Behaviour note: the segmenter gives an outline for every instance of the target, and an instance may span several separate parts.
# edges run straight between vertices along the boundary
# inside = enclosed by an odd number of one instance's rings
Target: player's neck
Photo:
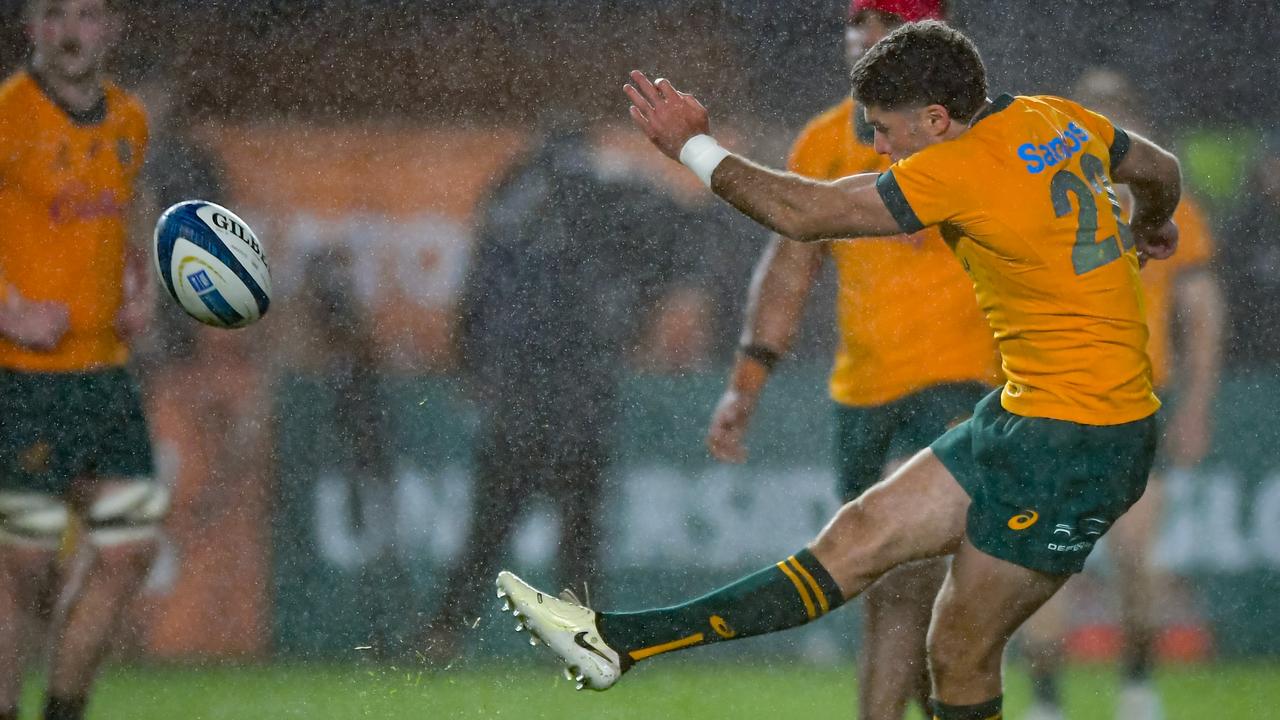
[[[970,129],[972,123],[964,123],[953,121],[942,136],[943,141],[953,140],[965,133]]]
[[[73,78],[67,77],[48,68],[36,58],[31,62],[30,70],[46,93],[60,106],[74,113],[84,113],[92,111],[102,100],[104,96],[103,78],[100,72],[87,73],[83,77]]]
[[[993,103],[988,99],[983,104],[977,112],[969,122],[963,122],[953,121],[946,131],[943,135],[943,140],[953,140],[968,131],[973,125],[975,120],[980,118],[992,107]]]

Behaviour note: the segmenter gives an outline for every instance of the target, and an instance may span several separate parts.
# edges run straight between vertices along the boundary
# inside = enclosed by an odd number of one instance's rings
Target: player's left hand
[[[744,393],[730,388],[725,391],[718,403],[705,439],[710,454],[716,459],[722,462],[738,464],[744,463],[747,459],[746,433],[756,404],[756,399],[751,393]]]
[[[145,279],[145,269],[138,267],[134,262],[126,266],[124,277],[124,301],[115,318],[115,326],[118,337],[125,342],[133,341],[145,334],[154,317],[154,309],[153,294],[149,285]]]
[[[1209,413],[1207,408],[1203,408],[1194,403],[1188,403],[1178,407],[1167,427],[1165,442],[1166,454],[1175,468],[1192,468],[1199,464],[1208,453],[1211,436]]]
[[[115,325],[118,336],[127,343],[144,335],[150,325],[154,313],[149,298],[139,297],[126,302],[117,313],[115,320]]]
[[[1144,265],[1150,259],[1162,260],[1167,259],[1176,252],[1179,236],[1179,232],[1175,222],[1167,221],[1163,225],[1153,228],[1145,228],[1135,224],[1132,228],[1140,264]]]
[[[708,112],[694,96],[679,91],[663,77],[652,83],[641,71],[631,71],[631,83],[624,85],[624,92],[632,103],[630,114],[635,123],[658,149],[671,158],[678,161],[680,152],[686,142],[695,135],[710,133]]]

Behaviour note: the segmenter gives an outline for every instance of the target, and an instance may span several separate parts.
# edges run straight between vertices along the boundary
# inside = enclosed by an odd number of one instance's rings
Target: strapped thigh
[[[57,550],[60,546],[69,521],[69,512],[64,502],[57,496],[40,492],[0,490],[0,544],[52,550]]]
[[[151,540],[159,534],[160,527],[169,507],[171,492],[167,486],[150,478],[136,478],[131,480],[115,483],[98,492],[89,507],[86,519],[86,528],[89,541],[98,547]]]

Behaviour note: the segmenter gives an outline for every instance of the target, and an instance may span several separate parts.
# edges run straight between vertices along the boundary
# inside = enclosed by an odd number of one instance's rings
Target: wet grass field
[[[90,720],[239,720],[293,718],[312,720],[348,720],[356,718],[472,718],[632,720],[663,718],[698,720],[778,720],[784,718],[851,718],[855,696],[850,665],[821,668],[793,663],[751,666],[680,661],[640,668],[614,689],[604,693],[577,692],[549,666],[489,665],[479,668],[430,672],[390,665],[337,666],[279,665],[221,667],[157,666],[112,668],[104,677],[89,713]],[[1166,699],[1169,719],[1274,717],[1280,705],[1280,661],[1269,664],[1222,664],[1163,668],[1157,678]],[[1072,669],[1065,683],[1068,718],[1111,718],[1117,685],[1111,667],[1089,666]],[[1005,718],[1016,720],[1029,700],[1026,676],[1010,672]],[[35,720],[30,706],[22,717]]]

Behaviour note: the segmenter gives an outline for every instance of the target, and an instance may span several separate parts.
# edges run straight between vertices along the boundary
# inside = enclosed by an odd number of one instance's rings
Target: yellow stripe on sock
[[[635,661],[639,661],[656,655],[694,645],[701,643],[704,637],[703,633],[696,633],[696,634],[677,640],[645,648],[629,651],[628,655]]]
[[[792,581],[803,602],[810,620],[815,619],[817,615],[813,602],[809,594],[801,580],[788,568],[785,561],[777,563],[777,567]]]
[[[787,560],[801,576],[805,579],[812,590],[814,595],[817,599],[822,611],[822,615],[830,611],[829,603],[824,593],[816,581],[812,576],[798,561],[793,555]]]

